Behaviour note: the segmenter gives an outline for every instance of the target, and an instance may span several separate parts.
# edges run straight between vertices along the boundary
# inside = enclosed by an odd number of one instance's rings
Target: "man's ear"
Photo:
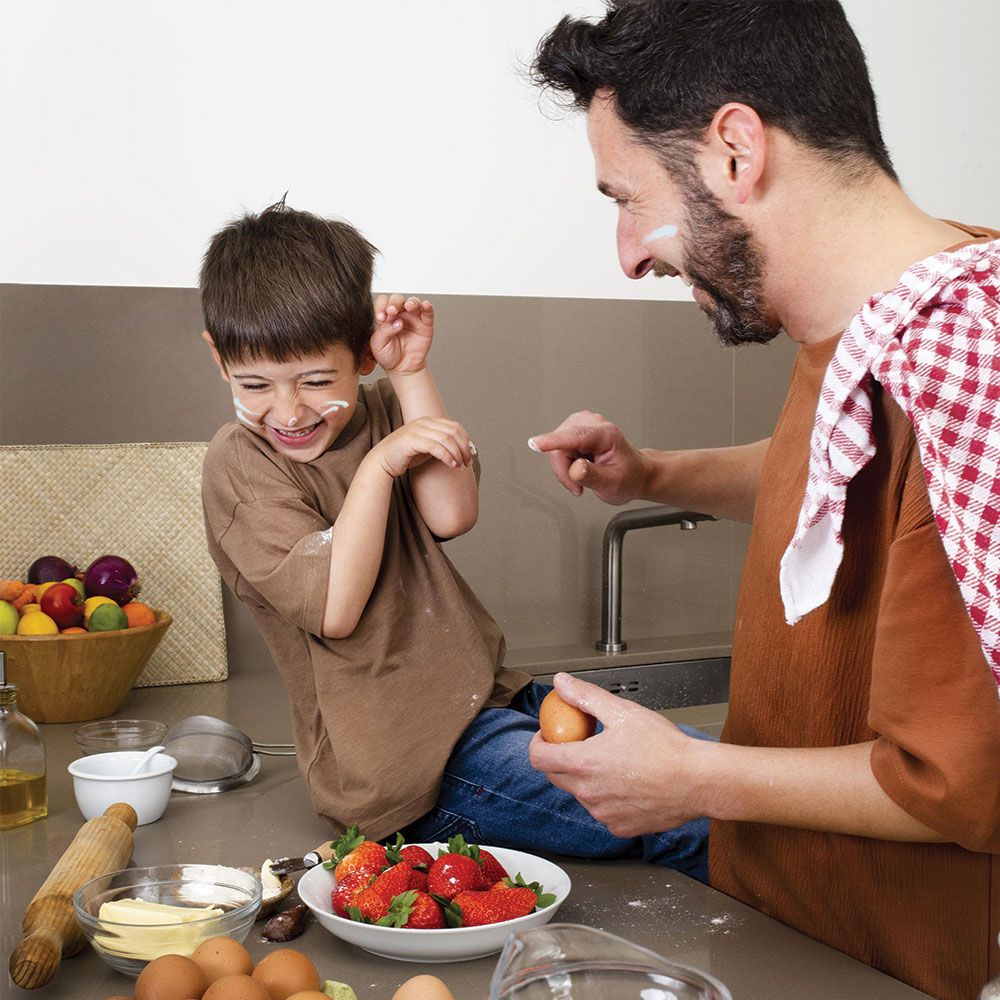
[[[213,356],[220,370],[223,380],[227,382],[230,381],[227,370],[221,359],[210,334],[208,331],[204,331],[202,335],[205,340],[209,345]]]
[[[358,366],[359,374],[363,376],[370,374],[376,366],[376,361],[371,350],[370,344],[366,344],[363,349],[362,356]]]
[[[710,186],[715,192],[728,191],[729,198],[739,205],[748,201],[761,180],[767,157],[767,134],[763,123],[756,111],[748,105],[732,102],[724,105],[716,112],[707,134],[707,166],[710,173]]]

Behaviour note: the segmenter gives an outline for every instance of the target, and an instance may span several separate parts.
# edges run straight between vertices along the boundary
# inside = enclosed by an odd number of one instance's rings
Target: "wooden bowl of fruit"
[[[88,721],[116,713],[173,620],[167,612],[153,609],[155,623],[118,630],[48,635],[0,635],[0,650],[6,653],[6,680],[19,686],[18,709],[37,723],[54,723]]]
[[[85,574],[40,582],[0,581],[0,591],[7,599],[0,599],[0,650],[5,654],[6,680],[18,686],[18,708],[38,723],[80,722],[100,718],[116,712],[142,672],[172,621],[171,615],[137,601],[138,582],[131,566],[120,557],[106,556],[92,563]],[[55,575],[71,567],[54,557],[43,557],[55,561]],[[109,590],[88,581],[110,579]],[[104,573],[90,572],[95,566]],[[28,579],[37,567],[33,563]]]

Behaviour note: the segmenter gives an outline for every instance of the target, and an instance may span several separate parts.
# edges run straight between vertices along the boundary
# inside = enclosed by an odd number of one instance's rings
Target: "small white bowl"
[[[89,820],[103,814],[107,807],[116,802],[124,802],[136,809],[137,825],[149,824],[159,819],[165,810],[170,795],[173,772],[177,765],[176,759],[165,753],[157,753],[140,774],[132,775],[128,773],[144,756],[144,751],[120,751],[88,755],[68,764],[68,771],[72,775],[74,792],[77,803],[85,819]]]

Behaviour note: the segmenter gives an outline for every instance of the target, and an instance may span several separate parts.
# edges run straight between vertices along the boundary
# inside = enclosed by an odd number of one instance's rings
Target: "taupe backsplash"
[[[600,628],[600,545],[606,522],[617,511],[588,496],[574,500],[552,477],[545,458],[527,449],[528,436],[553,428],[573,410],[592,409],[616,421],[636,444],[658,447],[709,447],[748,442],[768,435],[780,409],[795,349],[783,336],[767,347],[722,348],[694,303],[463,296],[434,296],[438,325],[431,366],[451,415],[465,424],[483,459],[480,522],[470,534],[447,543],[448,553],[504,629],[513,662],[535,661],[551,646],[592,648]],[[0,441],[11,444],[208,440],[232,414],[230,398],[204,343],[196,289],[19,285],[0,285]],[[624,551],[623,636],[628,640],[730,632],[747,528],[719,521],[691,531],[657,527],[628,535]],[[233,600],[227,600],[227,621],[237,670],[241,642],[257,642],[252,624]],[[31,511],[7,511],[3,530],[12,531]]]

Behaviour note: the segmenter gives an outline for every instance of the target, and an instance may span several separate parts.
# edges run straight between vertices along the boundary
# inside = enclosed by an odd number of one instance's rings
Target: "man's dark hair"
[[[869,175],[874,164],[896,179],[879,127],[875,100],[861,46],[837,0],[607,0],[607,12],[600,22],[565,16],[540,43],[531,70],[533,80],[543,87],[568,95],[573,106],[585,111],[598,91],[611,91],[618,115],[639,141],[656,151],[667,169],[677,173],[690,161],[695,144],[702,141],[716,111],[727,102],[741,102],[753,108],[767,126],[775,126],[826,157],[849,175]]]
[[[323,352],[336,342],[345,344],[359,364],[373,328],[372,282],[376,249],[353,227],[344,221],[330,220],[287,207],[283,199],[258,214],[247,214],[230,223],[213,237],[202,261],[200,284],[205,325],[224,365],[258,359],[280,362]]]

